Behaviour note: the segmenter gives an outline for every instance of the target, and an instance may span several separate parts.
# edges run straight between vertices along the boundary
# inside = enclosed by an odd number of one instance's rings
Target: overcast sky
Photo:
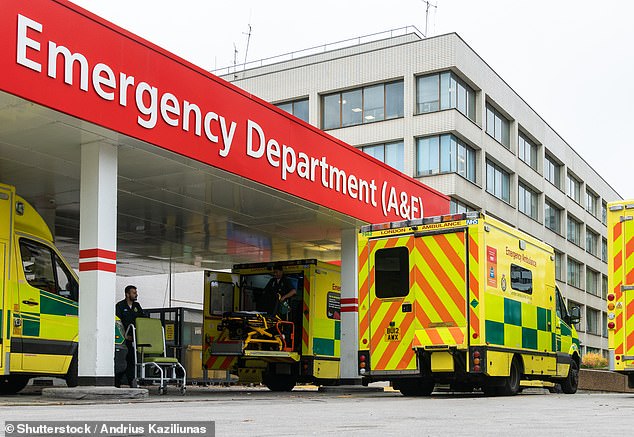
[[[634,198],[634,185],[627,177],[634,162],[634,133],[630,133],[634,109],[634,3],[626,0],[535,0],[527,1],[481,0],[433,0],[437,7],[430,7],[427,33],[431,36],[455,31],[565,140],[624,198]],[[74,0],[79,5],[206,69],[215,69],[233,64],[235,44],[238,63],[256,60],[306,48],[414,24],[424,33],[426,4],[421,0],[367,0],[363,1],[323,0],[316,2],[276,0],[235,0],[231,2],[200,0]],[[246,49],[249,25],[252,30],[247,53]]]

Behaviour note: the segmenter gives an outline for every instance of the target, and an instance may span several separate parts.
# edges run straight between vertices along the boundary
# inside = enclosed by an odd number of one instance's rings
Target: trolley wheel
[[[167,394],[167,387],[165,386],[159,386],[159,387],[158,391],[159,395],[163,395]]]
[[[180,387],[179,391],[181,395],[185,395],[186,393],[186,388],[184,385]]]

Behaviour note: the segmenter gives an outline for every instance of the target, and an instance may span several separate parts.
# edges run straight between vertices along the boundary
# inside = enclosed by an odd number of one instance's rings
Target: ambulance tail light
[[[486,351],[481,348],[472,347],[470,350],[470,358],[469,362],[470,372],[475,373],[484,373],[486,369]]]
[[[608,302],[609,300],[610,302],[615,300],[615,295],[613,293],[609,293],[611,294],[608,294],[607,298]]]
[[[358,371],[360,375],[364,375],[368,372],[370,371],[370,360],[369,351],[359,351],[358,354]]]

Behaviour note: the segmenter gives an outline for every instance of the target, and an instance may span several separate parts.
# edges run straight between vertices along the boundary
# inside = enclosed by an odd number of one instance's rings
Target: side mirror
[[[581,318],[580,310],[580,306],[575,306],[570,308],[570,323],[573,324],[579,323]]]

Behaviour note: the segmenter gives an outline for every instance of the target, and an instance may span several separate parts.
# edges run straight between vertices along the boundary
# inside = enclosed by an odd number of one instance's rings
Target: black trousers
[[[135,376],[135,352],[132,341],[128,340],[124,340],[128,350],[126,358],[127,365],[125,371],[119,373],[115,375],[115,386],[120,386],[123,377],[125,374],[127,381],[128,385],[132,385],[132,381],[134,380]]]

